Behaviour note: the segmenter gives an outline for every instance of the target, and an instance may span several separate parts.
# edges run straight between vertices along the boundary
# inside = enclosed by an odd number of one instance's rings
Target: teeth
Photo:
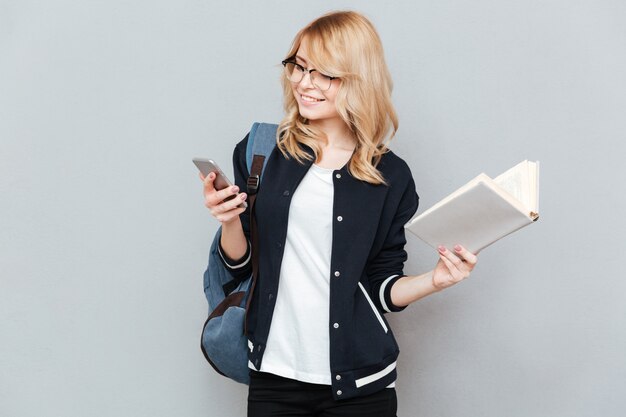
[[[302,95],[301,96],[301,97],[303,101],[312,102],[317,102],[324,101],[321,99],[317,99],[313,97]]]

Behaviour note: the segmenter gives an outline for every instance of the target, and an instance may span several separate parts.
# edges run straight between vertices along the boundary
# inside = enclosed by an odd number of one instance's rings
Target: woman
[[[392,84],[377,31],[366,18],[355,12],[334,12],[321,17],[303,28],[296,36],[284,62],[283,84],[286,115],[278,129],[277,147],[269,158],[255,208],[258,231],[259,275],[247,318],[251,380],[248,401],[248,416],[396,416],[395,385],[398,347],[382,313],[402,310],[412,302],[467,278],[478,258],[457,244],[453,252],[441,246],[435,269],[417,276],[404,276],[402,269],[406,259],[404,225],[417,210],[418,198],[408,165],[387,148],[386,142],[397,130],[397,119],[391,100]],[[248,175],[245,156],[247,137],[237,145],[233,156],[236,186],[219,191],[213,188],[214,173],[203,179],[206,204],[213,216],[223,224],[220,254],[235,278],[251,274],[248,213],[237,207],[247,196],[243,192],[230,201],[224,201],[244,187]]]

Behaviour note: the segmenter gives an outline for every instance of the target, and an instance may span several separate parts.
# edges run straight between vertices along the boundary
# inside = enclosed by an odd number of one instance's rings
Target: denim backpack
[[[254,203],[264,168],[268,158],[276,144],[277,124],[254,123],[249,133],[246,152],[246,161],[250,176],[247,182],[248,201],[251,220],[251,234],[253,265],[253,275],[240,282],[235,281],[220,259],[218,248],[221,235],[221,226],[217,231],[210,249],[208,267],[204,274],[204,290],[209,306],[209,315],[204,325],[201,338],[201,349],[206,359],[217,372],[240,383],[249,384],[248,355],[248,342],[245,333],[245,315],[254,288],[257,263],[254,255],[258,253],[255,240]]]

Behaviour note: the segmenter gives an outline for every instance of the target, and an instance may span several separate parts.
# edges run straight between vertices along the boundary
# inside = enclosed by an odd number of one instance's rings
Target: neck
[[[313,125],[324,132],[327,138],[327,141],[324,147],[329,148],[339,148],[353,150],[357,142],[347,124],[342,119],[338,118],[337,119],[315,120],[309,122]]]

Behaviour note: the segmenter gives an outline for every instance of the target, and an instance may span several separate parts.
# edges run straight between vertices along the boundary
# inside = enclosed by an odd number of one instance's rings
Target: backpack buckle
[[[252,175],[248,177],[247,182],[247,191],[249,195],[254,195],[257,193],[260,181],[260,179],[258,175]]]

